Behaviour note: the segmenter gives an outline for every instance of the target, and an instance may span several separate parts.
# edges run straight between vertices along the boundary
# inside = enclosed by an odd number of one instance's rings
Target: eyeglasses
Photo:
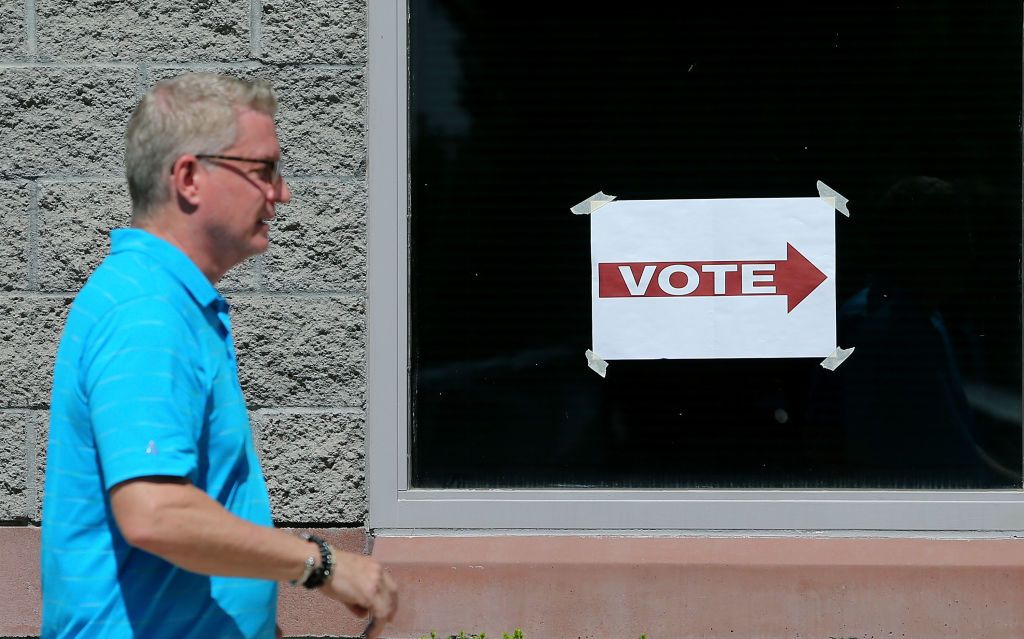
[[[264,173],[260,176],[262,180],[274,186],[278,186],[281,182],[282,178],[282,164],[281,160],[275,160],[248,158],[224,155],[202,154],[198,154],[194,157],[201,159],[215,159],[248,162],[261,164],[267,167]]]

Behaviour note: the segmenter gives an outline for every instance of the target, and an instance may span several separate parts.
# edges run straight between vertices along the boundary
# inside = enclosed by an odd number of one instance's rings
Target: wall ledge
[[[558,637],[627,638],[737,638],[903,637],[1019,639],[1024,633],[1024,539],[992,539],[689,537],[581,537],[562,536],[380,537],[374,541],[374,553],[399,579],[401,602],[397,619],[388,629],[389,638],[416,638],[433,630],[443,636],[463,630],[497,636],[518,626],[528,639]]]

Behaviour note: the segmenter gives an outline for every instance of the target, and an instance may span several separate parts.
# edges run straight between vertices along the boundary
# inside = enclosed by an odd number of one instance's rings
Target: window
[[[370,326],[371,517],[385,527],[523,527],[1022,529],[1021,470],[1021,8],[1013,3],[886,4],[873,8],[813,4],[740,10],[726,5],[636,3],[609,14],[588,3],[468,3],[451,0],[410,0],[407,32],[401,5],[371,7]],[[590,346],[589,222],[567,208],[599,189],[626,199],[813,196],[817,178],[851,198],[852,219],[838,221],[839,344],[859,349],[835,374],[809,360],[615,361],[604,381],[586,368],[583,351]]]

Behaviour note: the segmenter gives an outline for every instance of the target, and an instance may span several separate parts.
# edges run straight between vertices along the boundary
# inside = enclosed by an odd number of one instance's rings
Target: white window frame
[[[944,531],[960,536],[1012,535],[1024,531],[1024,490],[609,490],[426,490],[409,488],[409,439],[408,211],[407,40],[409,14],[406,0],[375,0],[369,2],[368,209],[368,370],[367,421],[369,525],[378,534],[419,531],[427,534],[469,529],[487,531],[724,531],[817,531],[822,533],[867,532],[933,535]]]

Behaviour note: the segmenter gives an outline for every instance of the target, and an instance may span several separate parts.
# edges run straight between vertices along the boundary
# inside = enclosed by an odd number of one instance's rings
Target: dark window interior
[[[1019,2],[913,1],[859,3],[711,3],[635,1],[608,9],[592,2],[410,0],[410,81],[411,483],[413,487],[1021,488],[1021,198],[1022,10]],[[591,346],[589,220],[568,208],[599,190],[627,199],[815,196],[819,178],[850,199],[851,219],[838,218],[838,344],[858,349],[834,374],[808,359],[613,361],[604,380],[587,368],[584,351]]]

